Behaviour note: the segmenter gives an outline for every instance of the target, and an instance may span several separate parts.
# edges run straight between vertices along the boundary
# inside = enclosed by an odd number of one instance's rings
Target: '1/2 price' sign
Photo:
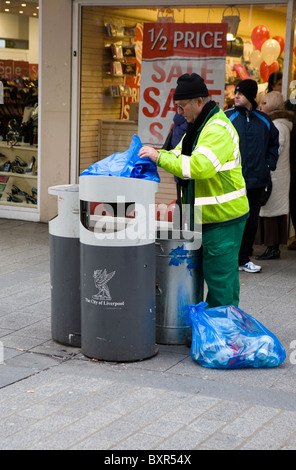
[[[171,126],[176,109],[173,101],[173,97],[178,77],[185,73],[197,73],[203,77],[208,88],[212,99],[214,100],[223,108],[225,76],[225,69],[227,42],[226,40],[227,24],[205,24],[147,23],[144,25],[139,114],[139,135],[143,144],[149,144],[158,147],[162,146]]]

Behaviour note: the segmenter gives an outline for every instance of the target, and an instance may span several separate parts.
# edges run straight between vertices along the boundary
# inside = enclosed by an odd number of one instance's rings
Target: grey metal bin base
[[[155,343],[155,298],[154,293],[155,279],[154,244],[135,247],[95,247],[81,244],[81,275],[82,279],[81,290],[82,303],[81,307],[82,351],[86,356],[100,360],[124,362],[142,360],[155,355],[157,351]]]
[[[167,237],[156,238],[155,244],[156,262],[156,342],[160,344],[184,344],[191,338],[191,328],[185,323],[183,315],[183,308],[189,304],[196,304],[203,300],[204,281],[202,271],[202,260],[201,237],[198,233],[192,241],[188,240],[189,236],[188,231],[186,238],[175,238],[179,235],[171,232]]]
[[[81,347],[81,323],[80,300],[80,276],[79,239],[75,238],[67,238],[50,235],[50,251],[51,255],[50,260],[51,284],[51,324],[52,338],[56,341],[62,344],[77,347]]]
[[[78,185],[72,184],[49,187],[48,193],[58,197],[58,215],[49,222],[50,258],[51,302],[51,328],[53,340],[68,346],[81,347],[81,322],[80,299],[80,254],[79,231],[79,190]]]

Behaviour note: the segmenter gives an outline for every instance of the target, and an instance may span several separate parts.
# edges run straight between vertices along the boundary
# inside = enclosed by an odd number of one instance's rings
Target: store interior
[[[38,63],[39,57],[38,0],[23,2],[10,0],[1,2],[0,9],[0,204],[9,210],[22,209],[36,210],[37,206],[38,178],[37,161],[38,133]]]

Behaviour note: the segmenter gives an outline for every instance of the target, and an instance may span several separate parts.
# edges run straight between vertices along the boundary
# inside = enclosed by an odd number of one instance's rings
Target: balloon
[[[263,25],[257,25],[253,30],[251,34],[251,39],[253,43],[254,46],[259,50],[261,50],[262,45],[264,42],[270,38],[270,33],[268,28]]]
[[[265,83],[266,81],[267,83],[269,76],[272,74],[270,73],[277,72],[279,69],[279,65],[277,61],[273,62],[271,65],[267,65],[266,62],[263,61],[260,66],[260,74]]]
[[[280,53],[280,46],[278,42],[276,40],[272,39],[267,39],[263,44],[261,48],[261,52],[263,60],[264,61],[265,61],[267,65],[271,65],[278,57]]]
[[[276,36],[272,38],[277,41],[279,43],[280,47],[281,48],[279,56],[280,55],[281,55],[284,50],[285,44],[284,38],[280,36]]]
[[[255,68],[259,68],[263,60],[262,55],[260,51],[256,49],[254,49],[250,56],[250,61],[251,63]]]

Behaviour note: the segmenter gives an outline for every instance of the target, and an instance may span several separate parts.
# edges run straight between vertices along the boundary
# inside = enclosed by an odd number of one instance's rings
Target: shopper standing
[[[256,257],[256,260],[265,260],[276,259],[280,257],[279,244],[287,244],[288,236],[288,225],[287,216],[289,212],[290,163],[290,135],[293,125],[294,112],[283,109],[285,106],[284,99],[281,93],[277,91],[273,91],[264,95],[260,104],[260,109],[270,116],[279,132],[279,142],[280,144],[279,157],[276,170],[271,172],[272,188],[271,194],[265,206],[261,207],[259,219],[259,235],[263,244],[267,247],[265,251],[262,255]]]
[[[261,111],[257,110],[257,103],[255,100],[257,94],[258,88],[256,81],[249,79],[244,79],[236,86],[235,93],[235,106],[224,112],[237,130],[239,137],[239,143],[242,161],[242,170],[246,183],[247,193],[250,209],[250,216],[246,223],[239,255],[239,269],[251,273],[260,272],[262,268],[258,265],[254,264],[250,259],[253,249],[253,245],[257,230],[259,214],[264,193],[265,187],[270,186],[271,182],[270,171],[275,171],[278,158],[279,144],[279,133],[269,116]]]
[[[188,123],[187,131],[182,141],[172,151],[158,150],[148,146],[143,146],[138,154],[142,157],[148,157],[160,167],[180,178],[188,182],[187,186],[182,187],[184,203],[190,205],[190,229],[194,230],[194,224],[202,222],[203,266],[203,273],[208,289],[207,302],[210,307],[222,306],[231,304],[237,306],[239,302],[239,291],[238,254],[249,208],[240,160],[238,137],[237,133],[224,113],[215,102],[210,99],[208,90],[201,76],[194,73],[181,75],[178,80],[174,96],[177,111],[184,116]]]

